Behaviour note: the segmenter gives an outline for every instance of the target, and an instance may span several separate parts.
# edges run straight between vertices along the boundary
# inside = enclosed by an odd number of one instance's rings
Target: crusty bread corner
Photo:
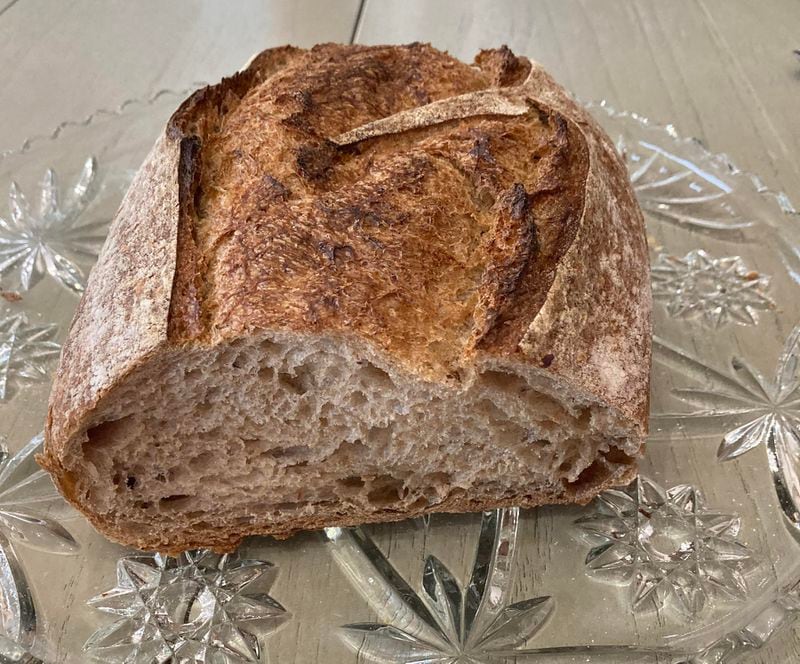
[[[481,52],[471,67],[426,45],[371,47],[326,44],[308,50],[286,47],[264,51],[240,73],[195,93],[176,111],[137,175],[117,214],[66,341],[50,399],[44,451],[39,459],[66,498],[112,539],[144,549],[174,552],[200,545],[228,551],[248,534],[287,536],[299,530],[398,519],[430,512],[588,501],[602,489],[631,480],[647,433],[650,359],[651,306],[644,224],[624,168],[608,137],[546,72],[505,48]]]

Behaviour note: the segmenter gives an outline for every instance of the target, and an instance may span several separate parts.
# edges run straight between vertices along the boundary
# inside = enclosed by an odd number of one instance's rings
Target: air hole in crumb
[[[273,341],[268,339],[264,339],[259,344],[261,351],[270,354],[277,354],[281,350],[281,346]]]
[[[353,488],[360,489],[365,486],[365,482],[362,477],[358,476],[351,476],[343,478],[337,480],[337,483],[344,487],[349,488]]]
[[[321,387],[329,389],[337,384],[342,378],[342,372],[340,367],[334,365],[327,368],[322,379]]]
[[[126,479],[126,484],[127,488],[132,489],[136,488],[137,482],[137,478],[133,476],[129,475],[128,475]]]
[[[623,451],[617,447],[611,447],[607,452],[601,452],[608,461],[616,464],[631,465],[634,463],[634,459]]]
[[[461,487],[455,487],[449,491],[447,496],[447,500],[454,500],[462,498],[466,495],[466,490]]]
[[[89,454],[95,449],[109,444],[114,438],[120,435],[122,429],[132,416],[129,416],[114,420],[102,422],[90,428],[86,432],[87,440],[83,444],[85,452]]]
[[[363,378],[362,382],[366,385],[373,383],[379,388],[385,388],[393,386],[393,382],[388,373],[379,367],[367,362],[362,367],[359,372]]]
[[[372,504],[378,507],[384,507],[396,503],[407,491],[403,484],[403,482],[389,475],[382,475],[376,477],[370,484],[370,490],[367,494],[367,500]]]
[[[211,387],[206,393],[202,402],[198,403],[195,408],[199,414],[204,414],[209,412],[216,407],[216,401],[220,392],[220,389],[216,387]]]
[[[263,441],[260,439],[249,439],[242,439],[242,443],[244,447],[246,453],[251,454],[260,451],[261,446]]]
[[[289,373],[281,372],[278,376],[279,383],[286,389],[294,394],[301,395],[307,393],[307,388],[304,384],[303,378],[300,374],[294,375]]]
[[[501,408],[490,399],[483,399],[476,404],[476,405],[480,412],[487,417],[500,423],[508,422],[509,418]]]
[[[602,483],[612,474],[609,465],[603,460],[597,458],[591,465],[584,469],[574,481],[570,482],[563,480],[561,481],[567,489],[570,495],[580,494],[586,487],[595,487]]]
[[[287,446],[289,447],[275,448],[265,451],[266,455],[276,459],[295,458],[308,454],[310,452],[310,448],[306,446]]]
[[[175,502],[189,497],[187,494],[173,494],[175,495],[170,495],[160,499],[160,502],[165,503]]]
[[[366,404],[368,400],[364,393],[359,391],[351,393],[350,400],[350,405],[354,408],[358,408]]]
[[[308,504],[304,502],[282,502],[274,504],[273,509],[277,511],[291,511],[296,510],[303,507]]]
[[[190,459],[188,463],[189,467],[194,471],[202,472],[212,470],[216,457],[214,453],[209,451],[206,451]]]
[[[206,431],[197,431],[197,437],[202,440],[209,441],[209,440],[213,441],[219,439],[223,437],[223,428],[220,424],[220,426],[216,426]]]
[[[194,497],[186,494],[175,494],[159,499],[159,506],[164,510],[170,511],[179,510],[189,505],[194,499]]]
[[[202,376],[202,372],[199,368],[195,368],[190,370],[184,374],[184,381],[192,381],[200,379]]]
[[[526,444],[536,447],[547,447],[551,445],[551,441],[547,439],[543,439],[539,438],[541,439],[528,440]]]
[[[481,374],[481,378],[490,386],[505,392],[521,392],[529,387],[527,383],[521,377],[500,371],[488,370]]]
[[[392,428],[391,424],[385,427],[374,427],[369,429],[367,433],[367,439],[369,444],[374,447],[387,446],[391,440],[392,434]]]
[[[304,399],[299,402],[295,414],[295,418],[298,420],[302,420],[311,417],[313,409],[312,405],[309,401]]]
[[[452,480],[450,473],[438,471],[424,475],[423,483],[429,484],[434,487],[442,487],[450,484]]]
[[[244,368],[247,364],[247,357],[243,354],[239,354],[232,363],[232,367],[239,369]]]
[[[259,379],[263,381],[271,381],[273,378],[275,373],[273,368],[269,366],[264,366],[259,369],[258,374]]]
[[[356,459],[363,455],[367,454],[367,449],[359,439],[352,441],[343,441],[326,459],[326,461],[340,463],[347,463]]]

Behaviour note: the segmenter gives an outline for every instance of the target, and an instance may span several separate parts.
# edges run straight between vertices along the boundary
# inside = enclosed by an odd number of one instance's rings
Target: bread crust
[[[565,504],[588,504],[599,492],[617,486],[625,486],[636,477],[636,468],[629,466],[612,466],[601,461],[598,470],[599,480],[567,494],[555,489],[551,491],[537,491],[531,494],[500,498],[488,495],[467,496],[462,494],[451,495],[435,506],[408,511],[385,510],[378,513],[355,509],[348,510],[348,515],[329,518],[305,517],[296,520],[291,528],[274,530],[269,535],[280,540],[287,539],[300,532],[319,530],[328,527],[352,527],[368,523],[382,523],[395,522],[418,517],[431,513],[464,513],[511,507],[532,508],[544,505]],[[147,533],[121,529],[110,519],[104,518],[92,512],[84,512],[94,527],[111,539],[142,550],[156,549],[163,554],[176,555],[189,549],[206,548],[219,553],[229,553],[235,551],[245,536],[252,533],[241,532],[195,531],[180,536],[167,543],[154,545],[154,539]]]
[[[80,445],[100,403],[136,368],[177,346],[208,347],[264,331],[352,335],[391,359],[406,373],[427,381],[455,384],[464,370],[495,361],[536,368],[614,412],[642,442],[647,432],[650,362],[651,304],[644,222],[622,163],[605,133],[540,66],[503,48],[480,53],[470,67],[426,45],[369,47],[326,44],[307,51],[288,47],[264,51],[242,72],[195,93],[173,115],[125,197],[71,326],[51,394],[41,461],[63,494],[103,532],[120,541],[145,547],[152,543],[140,534],[113,531],[111,523],[93,514],[74,491],[74,468],[80,466]],[[460,511],[501,505],[488,499],[453,498],[436,507],[438,511]],[[170,545],[230,548],[240,535],[217,541],[211,532]],[[570,500],[587,500],[604,486],[631,479],[628,471],[602,480]],[[555,494],[501,502],[528,506],[565,500]],[[332,525],[307,521],[291,531]],[[385,514],[373,519],[392,520],[412,515]],[[357,523],[361,517],[354,513],[340,523]]]

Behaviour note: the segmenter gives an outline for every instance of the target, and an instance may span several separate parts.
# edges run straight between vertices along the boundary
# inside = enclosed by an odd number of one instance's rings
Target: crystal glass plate
[[[175,559],[126,549],[104,540],[63,503],[33,458],[39,448],[50,374],[86,278],[123,192],[161,127],[185,93],[166,92],[58,129],[0,157],[0,216],[0,608],[0,652],[6,661],[59,663],[238,662],[475,664],[576,662],[700,664],[743,661],[800,613],[800,232],[792,204],[694,141],[680,139],[672,127],[654,127],[641,117],[590,103],[592,111],[617,142],[648,220],[655,312],[651,437],[639,479],[627,488],[606,493],[587,506],[435,517],[397,524],[303,534],[285,542],[253,537],[232,556],[194,550]]]

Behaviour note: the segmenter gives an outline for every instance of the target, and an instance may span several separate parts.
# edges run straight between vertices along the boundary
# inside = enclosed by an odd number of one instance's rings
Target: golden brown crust
[[[195,94],[177,110],[125,199],[73,323],[51,397],[44,462],[63,491],[70,492],[62,461],[89,425],[96,405],[134,368],[170,346],[216,344],[264,330],[349,334],[375,347],[409,373],[433,381],[450,382],[461,368],[495,360],[535,367],[618,414],[641,438],[646,433],[650,346],[650,295],[642,216],[612,144],[588,115],[539,67],[505,48],[481,52],[471,67],[426,45],[371,47],[325,44],[306,51],[289,47],[264,51],[243,71]],[[530,505],[560,498],[538,496],[510,501]],[[467,501],[442,504],[454,510],[484,507]],[[133,542],[131,533],[110,533],[117,539]],[[102,531],[110,526],[89,514]],[[588,497],[607,481],[598,480]]]
[[[525,89],[507,88],[513,107],[526,109],[522,117],[496,112],[494,81],[516,81],[508,72],[528,72],[530,64],[511,66],[509,51],[484,52],[478,61],[489,71],[469,67],[425,46],[345,50],[322,47],[299,57],[265,85],[236,93],[220,131],[204,127],[188,139],[204,146],[182,211],[195,216],[191,229],[198,246],[188,240],[176,280],[193,286],[176,289],[171,326],[174,339],[216,341],[263,329],[353,332],[366,338],[416,372],[438,380],[471,361],[475,348],[513,353],[547,293],[559,259],[572,242],[582,212],[588,157],[578,128],[559,115],[535,105]],[[376,136],[366,132],[354,145],[342,146],[328,139],[377,121],[388,125]],[[199,127],[194,104],[177,113],[182,125]],[[436,104],[457,109],[452,121],[427,114]],[[406,123],[409,114],[422,119],[410,129]],[[464,110],[464,97],[474,101],[474,95],[484,95]],[[192,209],[199,190],[202,210]]]

